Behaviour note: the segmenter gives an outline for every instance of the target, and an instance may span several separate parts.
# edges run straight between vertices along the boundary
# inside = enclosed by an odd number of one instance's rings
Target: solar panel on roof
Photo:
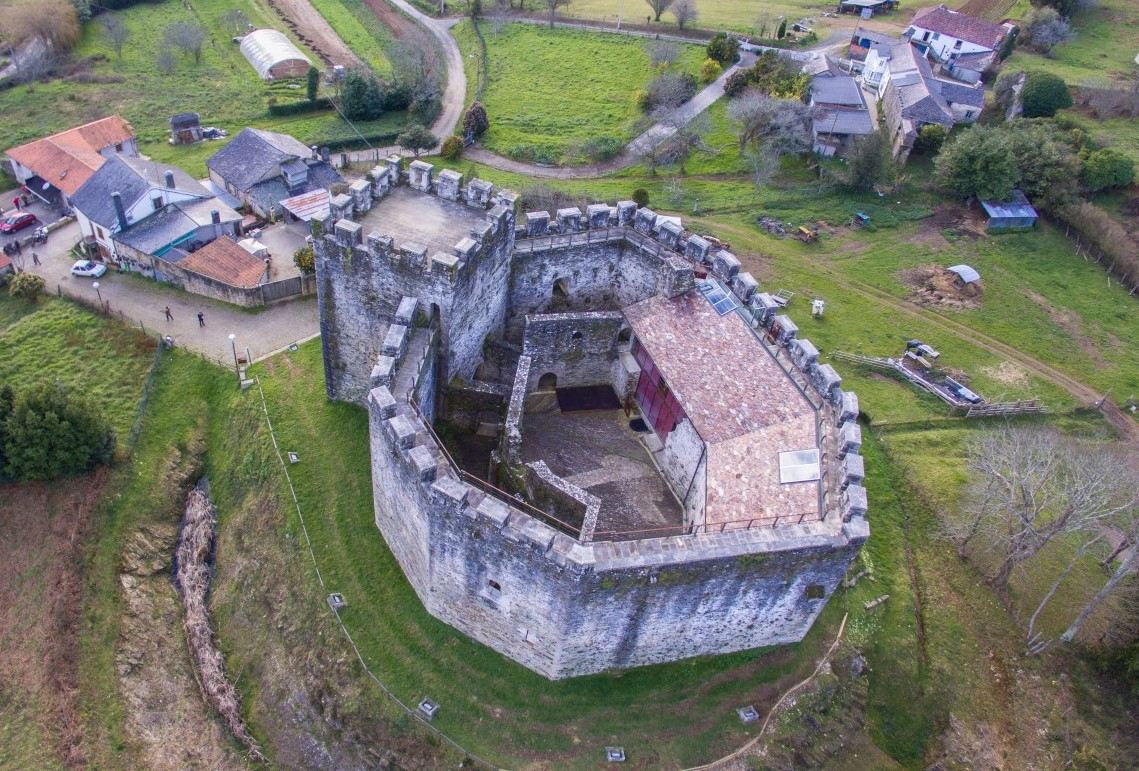
[[[709,280],[698,284],[699,288],[719,315],[722,316],[736,309],[738,305],[732,295],[717,282]]]

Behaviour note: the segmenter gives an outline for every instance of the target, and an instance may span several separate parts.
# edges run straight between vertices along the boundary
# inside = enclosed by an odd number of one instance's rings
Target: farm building
[[[184,144],[192,144],[202,140],[201,134],[200,115],[194,111],[177,115],[170,118],[171,134],[170,142],[177,145]]]
[[[299,48],[280,31],[272,29],[258,29],[241,38],[240,51],[264,80],[305,77],[312,62],[301,52]]]
[[[898,4],[897,0],[840,0],[837,9],[839,13],[846,13],[859,14],[866,18],[878,13],[881,13],[895,9]]]
[[[994,199],[982,200],[981,205],[989,218],[987,226],[989,230],[997,230],[1018,227],[1033,227],[1038,217],[1036,210],[1032,207],[1021,190],[1014,190],[1012,194],[1008,200],[1000,201]]]

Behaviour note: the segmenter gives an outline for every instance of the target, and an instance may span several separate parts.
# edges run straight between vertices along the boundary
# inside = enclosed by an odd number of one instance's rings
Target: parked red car
[[[4,218],[0,223],[0,233],[9,234],[13,233],[36,224],[38,220],[36,216],[28,212],[22,212]]]

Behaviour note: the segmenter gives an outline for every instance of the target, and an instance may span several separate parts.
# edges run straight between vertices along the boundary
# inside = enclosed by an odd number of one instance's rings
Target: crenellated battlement
[[[329,212],[312,221],[328,397],[364,404],[369,415],[375,523],[430,613],[551,679],[801,640],[869,534],[857,399],[784,311],[784,306],[718,240],[686,230],[682,221],[628,201],[516,214],[518,196],[420,160],[406,164],[393,156],[333,200]],[[646,531],[603,530],[598,524],[603,498],[580,476],[520,453],[533,395],[549,404],[554,391],[534,392],[546,372],[569,384],[611,384],[622,401],[634,393],[641,370],[631,353],[626,309],[655,297],[706,303],[695,290],[715,283],[735,304],[751,349],[779,366],[768,371],[802,407],[819,453],[818,507],[812,517],[751,514],[752,520],[710,521],[684,511],[684,522]],[[475,399],[473,423],[497,438],[498,474],[479,478],[457,463],[432,426],[459,399]]]

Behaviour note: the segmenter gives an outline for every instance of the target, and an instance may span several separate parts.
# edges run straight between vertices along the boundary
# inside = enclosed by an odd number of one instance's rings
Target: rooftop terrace
[[[392,236],[397,244],[403,246],[413,242],[428,247],[428,255],[438,252],[450,253],[457,242],[470,235],[470,230],[486,222],[486,211],[434,196],[426,195],[407,187],[396,187],[375,205],[360,221],[364,235],[376,231]]]

